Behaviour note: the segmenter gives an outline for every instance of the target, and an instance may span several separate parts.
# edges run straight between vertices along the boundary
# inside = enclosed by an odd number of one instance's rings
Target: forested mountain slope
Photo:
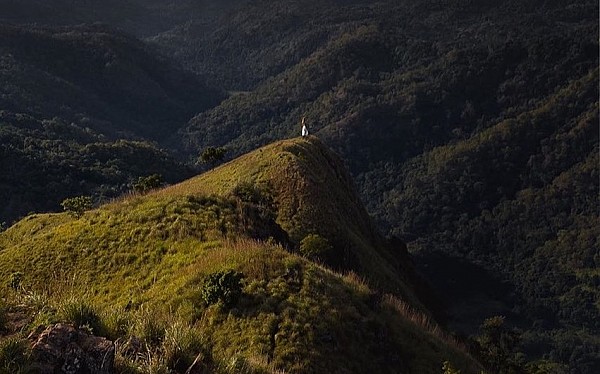
[[[67,213],[34,215],[25,218],[0,235],[0,275],[12,282],[1,286],[3,320],[17,312],[26,317],[23,334],[39,325],[63,321],[87,324],[89,330],[117,341],[116,373],[174,372],[185,373],[196,357],[195,370],[220,373],[328,372],[439,373],[443,361],[449,361],[465,373],[478,373],[482,367],[421,311],[409,280],[412,266],[400,248],[393,252],[374,230],[339,159],[315,138],[287,140],[264,147],[191,180],[141,196],[131,196],[73,217]],[[26,372],[29,364],[26,350],[11,358]],[[356,271],[341,275],[322,265],[323,261]],[[305,239],[318,237],[327,246],[309,245]],[[14,333],[6,323],[0,330],[0,344],[5,333]],[[351,253],[355,258],[352,263],[344,263]],[[298,192],[301,185],[308,193]]]
[[[57,28],[0,26],[0,147],[1,157],[0,196],[4,203],[0,210],[0,222],[9,221],[31,211],[56,210],[64,197],[80,194],[115,196],[127,190],[127,184],[137,177],[159,172],[170,182],[183,179],[190,172],[150,141],[159,141],[185,123],[190,116],[217,104],[224,95],[220,90],[208,87],[194,75],[175,66],[136,39],[101,26],[84,26]]]

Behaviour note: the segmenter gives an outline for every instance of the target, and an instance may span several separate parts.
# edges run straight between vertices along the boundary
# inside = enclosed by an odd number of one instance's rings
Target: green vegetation
[[[442,297],[452,325],[465,334],[472,334],[483,320],[499,313],[507,316],[507,325],[528,326],[520,347],[528,356],[564,364],[576,373],[594,373],[599,361],[597,269],[598,124],[598,43],[597,2],[587,0],[571,6],[564,3],[504,1],[433,2],[337,4],[309,0],[267,9],[261,2],[245,5],[246,17],[233,17],[212,34],[203,32],[199,38],[239,34],[217,49],[218,38],[195,43],[184,28],[165,35],[165,49],[179,49],[186,64],[194,65],[193,56],[210,55],[241,68],[236,78],[220,77],[229,87],[251,91],[233,95],[216,107],[195,117],[181,132],[190,154],[218,142],[237,155],[276,139],[299,135],[299,119],[305,115],[312,132],[339,153],[349,168],[369,211],[387,235],[405,240],[418,265]],[[460,263],[486,277],[474,283]],[[259,41],[236,44],[253,36],[252,29],[264,30]],[[198,65],[221,72],[209,59]],[[449,273],[460,287],[448,281]],[[172,41],[180,37],[185,47]]]
[[[242,293],[242,286],[241,282],[243,278],[243,274],[230,270],[225,271],[220,271],[209,275],[206,279],[202,289],[202,299],[208,306],[220,302],[226,307],[230,307],[238,300]]]
[[[96,200],[105,200],[121,195],[136,178],[156,173],[164,176],[168,183],[179,181],[191,175],[191,170],[176,160],[153,141],[164,141],[166,136],[196,113],[216,104],[224,96],[220,91],[208,87],[197,77],[169,63],[138,40],[99,25],[56,28],[7,26],[0,24],[0,51],[2,91],[0,97],[0,153],[1,163],[0,198],[4,203],[0,208],[0,221],[10,223],[32,211],[58,211],[62,200],[70,196],[91,195]]]
[[[161,187],[164,183],[160,174],[154,174],[144,177],[139,177],[137,181],[133,185],[133,190],[138,193],[144,194],[154,189]]]
[[[454,366],[448,361],[444,361],[442,367],[442,373],[445,374],[461,374],[461,371],[454,368]]]
[[[21,290],[4,287],[7,302],[29,312],[28,328],[58,321],[71,321],[118,341],[117,364],[119,372],[145,373],[154,370],[184,372],[195,361],[199,368],[217,373],[244,372],[260,373],[281,370],[292,373],[345,371],[354,372],[397,372],[398,368],[418,373],[438,373],[443,361],[449,359],[465,373],[477,373],[480,367],[455,340],[449,337],[420,310],[421,306],[389,294],[384,297],[373,281],[366,282],[355,273],[340,274],[285,249],[272,238],[256,239],[258,233],[284,225],[294,232],[308,232],[311,221],[294,219],[282,211],[293,196],[275,179],[269,188],[256,173],[260,171],[267,177],[282,172],[289,184],[309,186],[315,176],[328,177],[341,191],[330,191],[338,210],[324,210],[315,218],[332,222],[362,215],[368,225],[368,216],[356,206],[340,206],[356,198],[337,160],[315,139],[297,139],[271,145],[186,182],[144,195],[133,195],[87,212],[85,220],[74,218],[65,213],[30,215],[0,235],[0,275],[5,277],[17,271],[23,274]],[[258,196],[269,194],[278,208],[270,214],[261,214],[257,207],[263,199],[243,199],[230,193],[237,185],[237,191],[262,191]],[[392,256],[371,242],[352,249],[359,257],[360,250],[371,250],[370,257]],[[366,226],[345,241],[381,240]],[[412,286],[401,279],[388,278],[384,286],[401,285],[400,291],[410,290]],[[356,214],[334,218],[325,215],[356,208]],[[309,194],[302,196],[301,205],[307,207],[322,201],[312,202]],[[366,278],[393,277],[383,266],[382,271]],[[340,233],[331,243],[336,252],[335,243],[344,239]],[[237,178],[243,175],[255,175],[254,179]],[[368,270],[369,263],[357,265]],[[209,190],[221,192],[211,196]]]
[[[13,289],[16,290],[20,289],[22,285],[23,275],[23,273],[17,271],[10,274],[8,282],[8,286]]]
[[[102,324],[100,317],[93,307],[82,300],[72,299],[65,299],[57,310],[58,318],[71,323],[76,327],[87,327],[96,335],[104,336],[105,330]]]
[[[64,210],[74,217],[79,219],[83,214],[84,212],[91,209],[93,205],[92,198],[89,196],[79,196],[65,199],[61,204]]]
[[[15,374],[24,372],[27,364],[28,354],[27,344],[25,340],[18,338],[8,338],[8,339],[0,341],[0,373],[15,373]]]
[[[374,231],[361,211],[337,208],[348,205],[335,177],[320,173],[321,164],[293,157],[300,144],[286,150],[290,168],[273,168],[249,158],[241,171],[224,168],[205,176],[200,186],[185,183],[191,194],[213,194],[233,204],[241,230],[256,239],[278,242],[292,251],[300,251],[301,240],[312,233],[325,238],[334,248],[323,262],[339,271],[358,270],[373,287],[410,296],[412,273],[402,241],[406,242],[416,264],[434,286],[443,302],[437,313],[447,312],[450,326],[468,336],[489,316],[506,315],[506,326],[525,326],[518,349],[536,360],[538,370],[561,370],[579,374],[595,374],[600,363],[598,291],[598,86],[598,1],[565,2],[540,0],[404,1],[220,1],[182,1],[166,4],[153,0],[89,2],[53,1],[51,6],[25,0],[0,3],[0,19],[18,23],[80,23],[98,20],[150,38],[146,41],[233,94],[214,108],[224,95],[203,85],[198,79],[154,57],[154,50],[104,26],[84,26],[59,29],[4,27],[0,38],[2,94],[0,98],[0,201],[0,220],[10,222],[32,211],[57,211],[63,198],[85,194],[103,202],[124,192],[139,177],[160,172],[170,184],[191,174],[155,144],[139,139],[155,139],[194,163],[202,150],[218,144],[228,148],[228,158],[299,133],[298,120],[305,115],[312,133],[341,155],[378,227],[391,237],[390,244],[372,236]],[[234,356],[222,369],[248,367],[248,360]],[[286,182],[299,173],[312,176],[285,189]],[[331,208],[334,220],[320,214]],[[377,248],[374,258],[364,255]]]
[[[309,234],[318,235],[327,240],[333,248],[322,261],[335,269],[345,271],[352,270],[362,273],[373,284],[385,291],[399,294],[416,304],[420,303],[412,285],[419,282],[407,260],[402,248],[394,247],[378,235],[354,188],[352,181],[339,158],[315,137],[308,137],[276,142],[236,159],[236,163],[227,163],[199,176],[160,191],[159,195],[166,196],[196,194],[217,194],[225,197],[237,195],[254,201],[249,204],[258,206],[258,215],[268,219],[268,210],[274,209],[273,217],[280,228],[273,227],[268,230],[254,226],[248,221],[246,228],[266,240],[270,235],[284,243],[288,237],[291,246],[298,249],[302,240]],[[282,228],[286,235],[272,235]]]
[[[215,166],[217,162],[221,161],[224,157],[227,150],[222,147],[208,147],[204,150],[203,150],[199,158],[199,161],[210,165],[213,167]]]
[[[3,300],[0,303],[0,332],[2,332],[6,331],[7,327],[7,321],[8,323],[7,316],[7,308]]]
[[[301,255],[313,260],[317,260],[326,258],[330,257],[330,253],[332,252],[333,248],[326,239],[316,234],[310,234],[303,238],[300,244],[299,251]]]

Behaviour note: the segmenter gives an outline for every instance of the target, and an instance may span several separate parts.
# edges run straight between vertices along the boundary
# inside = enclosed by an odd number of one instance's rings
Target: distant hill
[[[181,0],[166,2],[158,0],[52,0],[48,1],[32,0],[0,0],[0,22],[16,24],[34,24],[52,26],[72,26],[81,24],[102,23],[110,25],[141,38],[155,35],[170,30],[176,26],[194,20],[198,22],[209,22],[237,4],[243,4],[245,0]]]
[[[56,28],[0,26],[0,83],[0,129],[2,161],[2,172],[0,178],[0,193],[5,203],[0,210],[0,222],[9,221],[32,211],[56,210],[64,197],[80,194],[92,194],[98,197],[113,197],[125,191],[128,183],[140,176],[159,172],[169,182],[180,180],[189,175],[189,170],[177,162],[156,144],[185,123],[190,116],[217,104],[225,95],[219,90],[208,87],[196,76],[177,67],[134,38],[113,31],[103,26],[84,26]]]
[[[118,345],[117,372],[148,372],[155,369],[183,372],[199,357],[198,367],[211,372],[233,372],[264,373],[284,370],[291,373],[318,372],[402,372],[439,373],[443,361],[449,361],[465,373],[479,373],[480,367],[454,339],[450,338],[426,316],[414,297],[414,289],[409,281],[412,267],[399,247],[394,252],[375,232],[338,158],[315,138],[289,140],[269,145],[188,181],[141,196],[130,196],[75,217],[67,213],[30,215],[0,235],[0,275],[11,282],[2,286],[4,321],[20,314],[25,335],[30,328],[57,321],[88,323],[93,332],[123,342],[139,340],[140,346]],[[208,280],[224,271],[243,276],[240,296],[214,304],[206,299]],[[319,261],[301,243],[309,234],[318,235],[332,246]],[[322,260],[355,272],[337,273],[320,264]],[[216,287],[233,295],[237,282],[229,280]],[[1,330],[19,340],[7,323]]]

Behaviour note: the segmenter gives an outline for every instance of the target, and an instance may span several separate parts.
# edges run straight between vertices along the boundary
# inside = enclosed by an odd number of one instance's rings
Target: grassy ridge
[[[264,191],[274,203],[277,223],[288,233],[292,243],[296,245],[308,234],[318,234],[329,240],[334,245],[334,251],[325,258],[326,263],[338,269],[350,269],[364,273],[377,288],[400,294],[414,302],[418,302],[413,290],[407,285],[413,276],[405,250],[401,244],[393,247],[378,235],[355,190],[352,182],[340,159],[315,137],[308,137],[275,142],[192,179],[158,192],[159,195],[168,195],[198,193],[228,195],[240,185],[251,184]]]
[[[31,215],[0,234],[0,277],[14,281],[18,272],[22,276],[14,289],[2,284],[4,299],[10,311],[28,314],[28,328],[61,320],[81,320],[82,310],[99,315],[99,321],[91,317],[93,332],[118,340],[117,366],[120,372],[184,372],[198,356],[203,369],[215,372],[356,372],[403,372],[438,373],[444,360],[450,360],[467,372],[477,372],[478,366],[453,340],[446,337],[426,316],[395,296],[384,296],[355,273],[342,275],[297,255],[260,235],[274,231],[273,215],[265,214],[260,204],[243,200],[233,193],[239,182],[253,182],[269,191],[277,209],[276,220],[289,234],[291,243],[304,233],[313,231],[312,220],[294,218],[289,207],[292,189],[313,193],[298,193],[297,214],[308,214],[305,210],[310,208],[315,221],[324,224],[328,214],[339,214],[338,220],[331,220],[322,234],[335,233],[330,238],[336,249],[344,234],[356,228],[354,235],[345,239],[358,257],[360,250],[371,250],[372,263],[358,263],[367,278],[380,279],[391,276],[384,266],[376,276],[366,273],[370,266],[383,266],[387,254],[375,248],[366,214],[361,207],[344,206],[353,195],[345,173],[337,160],[315,138],[289,140],[273,144],[184,183],[143,196],[129,196],[74,218],[65,213]],[[232,305],[206,305],[202,298],[203,285],[208,275],[228,268],[244,274],[242,296]],[[132,335],[142,339],[147,351],[142,355],[129,355],[125,344]],[[328,194],[319,196],[314,185],[318,177],[327,178]],[[394,284],[409,288],[402,280],[388,279]]]

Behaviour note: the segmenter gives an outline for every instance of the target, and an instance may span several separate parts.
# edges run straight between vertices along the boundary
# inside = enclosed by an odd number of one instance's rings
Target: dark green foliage
[[[84,194],[92,195],[99,200],[115,197],[126,191],[128,182],[149,174],[161,173],[168,182],[178,181],[190,175],[190,171],[149,140],[165,142],[174,129],[184,123],[194,114],[216,104],[224,96],[220,91],[207,87],[195,76],[166,61],[140,41],[100,25],[63,28],[21,27],[0,25],[0,81],[2,89],[0,100],[0,199],[4,202],[0,208],[0,220],[10,223],[30,211],[57,211],[63,198]]]
[[[223,147],[209,147],[205,148],[198,159],[203,163],[209,164],[212,168],[217,163],[223,159],[227,150]]]
[[[228,62],[266,75],[282,72],[270,80],[235,79],[242,89],[254,89],[231,97],[215,108],[194,118],[183,132],[191,153],[214,143],[224,144],[236,155],[274,139],[299,135],[299,120],[305,114],[312,132],[341,155],[353,174],[367,206],[385,232],[408,242],[423,269],[439,252],[477,265],[482,274],[493,274],[499,287],[476,295],[458,287],[444,296],[460,325],[474,330],[484,317],[513,310],[506,318],[513,323],[526,323],[530,331],[551,332],[547,351],[526,352],[539,358],[548,351],[550,359],[567,364],[578,373],[589,373],[598,356],[590,353],[600,348],[595,338],[582,350],[561,340],[567,331],[585,341],[572,327],[585,326],[594,336],[600,334],[598,323],[597,251],[598,141],[598,45],[597,2],[587,0],[571,6],[564,3],[500,1],[381,3],[365,7],[308,1],[290,6],[291,15],[263,28],[273,32],[251,44],[243,44],[248,54],[228,54]],[[244,28],[264,24],[279,11],[254,3],[247,6],[253,16],[234,18],[214,33],[243,33]],[[281,52],[291,57],[283,67],[265,44],[276,45],[285,39]],[[305,45],[299,41],[313,31],[322,36]],[[429,279],[437,285],[448,281],[432,271]],[[210,43],[195,43],[195,52],[214,48]],[[308,11],[308,3],[320,11]],[[475,301],[476,307],[461,308]],[[303,26],[304,16],[312,21]]]
[[[138,332],[141,339],[151,346],[155,347],[161,344],[165,338],[165,326],[164,322],[151,315],[147,315],[143,320],[140,327]]]
[[[567,364],[574,373],[594,373],[599,361],[598,269],[598,90],[598,2],[589,0],[575,2],[503,0],[380,2],[303,0],[294,2],[236,2],[226,16],[209,19],[189,16],[206,11],[183,1],[168,8],[152,3],[167,14],[168,22],[150,22],[144,32],[165,31],[181,20],[194,20],[151,38],[151,42],[228,89],[253,91],[237,92],[217,107],[197,114],[181,131],[188,156],[195,157],[209,145],[224,144],[232,157],[275,139],[299,135],[298,120],[305,114],[312,132],[337,151],[351,169],[366,204],[386,234],[403,238],[418,255],[416,259],[425,271],[436,256],[451,257],[458,284],[481,286],[460,271],[465,262],[475,266],[493,288],[453,289],[441,272],[428,274],[433,284],[446,284],[445,300],[457,314],[450,316],[469,331],[486,316],[511,310],[506,320],[523,323],[528,330],[523,343],[528,353]],[[156,152],[151,153],[157,170],[140,170],[128,162],[128,152],[118,152],[118,157],[88,158],[68,141],[47,142],[31,135],[57,127],[56,123],[17,133],[9,142],[0,141],[5,181],[0,180],[0,200],[7,201],[4,214],[9,221],[31,210],[56,209],[60,199],[81,194],[116,196],[128,181],[141,175],[168,170],[170,165]],[[69,115],[56,132],[87,139],[86,128],[99,132],[108,117],[113,135],[121,123],[97,110],[82,110],[90,101],[104,107],[96,98],[122,100],[116,89],[105,91],[58,68],[66,61],[77,60],[66,48],[58,48],[47,71],[58,79],[49,82],[39,60],[26,53],[6,54],[3,63],[8,67],[2,87],[25,87],[30,76],[36,87],[62,87],[71,99],[66,105],[31,92],[7,94],[0,104],[16,112],[42,105],[43,119],[54,118],[57,107]],[[59,13],[52,22],[98,19],[139,31],[140,19],[132,16],[131,9],[147,9],[149,2],[115,15],[108,1],[91,12],[78,1],[72,14],[64,11],[67,0],[57,1],[51,12],[10,11],[31,7],[32,0],[1,5],[0,17],[44,22]],[[119,116],[144,101],[136,94],[132,104],[116,105]],[[65,80],[90,90],[94,95],[82,93],[58,83]],[[32,38],[22,36],[6,48],[12,50]],[[128,121],[130,132],[144,132],[143,127]],[[92,58],[83,58],[92,70],[100,65]],[[119,84],[123,74],[112,74],[110,82]],[[64,41],[56,32],[51,41],[64,46]],[[331,181],[315,179],[321,185],[331,185]],[[76,113],[93,113],[84,120]],[[147,154],[134,147],[133,154]],[[100,47],[98,56],[108,55]],[[292,238],[299,241],[307,232]],[[101,39],[109,46],[114,40]]]
[[[209,275],[205,280],[202,290],[202,300],[208,305],[219,303],[221,303],[226,307],[232,306],[242,294],[242,284],[243,274],[232,270],[224,270]]]
[[[4,332],[7,328],[8,316],[8,310],[7,306],[3,300],[0,300],[0,333]]]
[[[257,205],[269,202],[269,199],[264,192],[260,189],[254,184],[249,182],[242,182],[235,186],[231,193],[235,197],[239,198],[243,202],[255,204]]]
[[[93,202],[91,196],[79,196],[77,197],[68,198],[62,201],[61,205],[66,212],[73,216],[77,218],[81,217],[85,211],[90,210],[93,206]]]
[[[67,322],[74,324],[77,327],[89,327],[94,335],[104,336],[106,330],[102,320],[94,307],[84,301],[76,300],[68,300],[60,309],[60,317]]]
[[[4,172],[0,174],[0,197],[6,203],[0,207],[0,216],[9,222],[31,211],[55,211],[60,209],[59,203],[67,197],[81,195],[93,195],[95,200],[104,200],[118,196],[128,190],[128,182],[140,176],[157,173],[164,176],[165,181],[172,183],[191,175],[191,171],[151,143],[125,140],[108,141],[100,134],[91,131],[83,125],[68,125],[61,120],[41,121],[29,116],[8,114],[0,112],[0,166]]]
[[[461,374],[461,371],[456,369],[452,364],[452,363],[448,361],[444,361],[442,365],[442,374]]]
[[[162,186],[164,182],[160,174],[154,174],[144,177],[139,177],[135,183],[133,184],[133,188],[135,192],[143,194],[148,192],[151,190],[156,189]]]
[[[304,237],[300,243],[299,251],[303,256],[313,260],[322,260],[326,258],[332,252],[333,248],[330,243],[326,239],[321,236],[317,234],[310,234]]]
[[[11,337],[0,342],[0,373],[7,374],[26,372],[26,366],[28,362],[28,352],[27,341],[19,338]]]
[[[504,323],[504,317],[496,316],[485,320],[481,327],[481,334],[476,339],[478,346],[478,351],[482,362],[491,372],[499,374],[516,374],[525,372],[522,361],[516,354],[519,337],[518,333],[506,327]]]
[[[15,290],[21,289],[23,277],[23,273],[21,272],[15,272],[10,275],[10,277],[8,283],[9,287]]]

